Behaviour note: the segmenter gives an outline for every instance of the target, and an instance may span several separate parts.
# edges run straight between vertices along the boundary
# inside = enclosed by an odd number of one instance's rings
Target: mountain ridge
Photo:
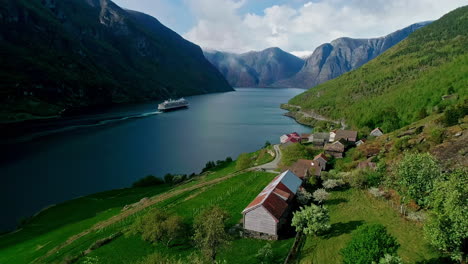
[[[233,91],[224,78],[205,58],[200,47],[184,39],[173,31],[161,24],[157,19],[143,13],[122,9],[110,0],[76,0],[62,1],[50,0],[39,2],[7,0],[0,12],[2,61],[0,75],[2,102],[0,109],[0,120],[28,119],[43,116],[57,115],[62,109],[83,108],[113,104],[138,102],[214,92]]]
[[[359,67],[376,57],[404,39],[414,31],[431,23],[431,21],[426,21],[413,24],[409,26],[382,37],[365,39],[364,38],[358,39],[346,37],[339,38],[334,40],[329,43],[325,43],[316,48],[311,56],[306,59],[303,68],[291,78],[278,81],[272,86],[280,87],[310,88],[327,81],[335,78],[349,71]]]

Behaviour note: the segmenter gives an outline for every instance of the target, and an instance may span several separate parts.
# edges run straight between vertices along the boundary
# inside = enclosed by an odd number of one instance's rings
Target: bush
[[[343,264],[368,264],[374,262],[379,262],[381,258],[384,258],[386,254],[393,255],[397,252],[399,245],[394,237],[388,234],[385,227],[379,224],[368,225],[360,226],[357,230],[353,232],[351,240],[346,247],[341,250],[341,254],[343,257]]]
[[[260,263],[265,264],[272,263],[274,259],[273,251],[270,243],[267,243],[264,247],[260,248],[256,255],[256,257],[259,262]]]
[[[141,187],[145,187],[159,185],[164,184],[164,182],[163,180],[152,175],[148,175],[148,176],[138,180],[132,184],[133,189],[134,188]]]
[[[169,215],[165,212],[158,209],[152,209],[145,215],[138,218],[137,219],[130,228],[129,233],[132,234],[141,234],[143,240],[151,242],[162,242],[168,247],[172,241],[183,236],[183,232],[185,228],[182,221],[181,217],[173,215]]]
[[[301,210],[293,213],[292,226],[294,226],[297,232],[301,232],[307,235],[319,235],[324,233],[330,229],[330,219],[328,210],[325,208],[313,204],[305,207],[301,207]]]
[[[304,205],[308,203],[312,198],[312,194],[311,194],[305,190],[306,189],[300,188],[297,194],[297,200],[300,204]]]
[[[401,258],[395,255],[385,254],[385,256],[379,260],[378,264],[403,264]]]
[[[436,127],[432,129],[430,133],[430,141],[436,144],[441,144],[443,142],[444,136],[444,130],[442,128]]]
[[[345,184],[343,180],[339,179],[328,179],[330,180],[326,180],[323,184],[323,187],[328,190],[329,190],[341,187]]]
[[[321,204],[325,201],[328,200],[330,194],[324,189],[323,188],[315,191],[312,196],[313,196],[314,200]]]
[[[173,177],[172,180],[172,184],[178,184],[183,182],[187,180],[187,175],[177,175]]]
[[[173,175],[169,173],[165,175],[164,178],[165,183],[172,184],[173,182],[174,175]]]

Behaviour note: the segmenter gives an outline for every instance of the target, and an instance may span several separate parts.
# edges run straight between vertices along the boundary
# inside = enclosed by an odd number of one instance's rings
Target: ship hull
[[[158,107],[158,110],[163,112],[167,112],[179,110],[186,109],[190,106],[187,105],[180,105],[182,106],[166,107]]]

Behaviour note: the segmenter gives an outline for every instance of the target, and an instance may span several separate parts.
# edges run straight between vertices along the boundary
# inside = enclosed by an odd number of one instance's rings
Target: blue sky
[[[437,19],[449,11],[466,4],[466,0],[312,0],[156,0],[113,0],[121,7],[139,11],[152,15],[164,24],[184,37],[206,49],[213,49],[238,53],[253,50],[260,50],[270,47],[276,46],[298,55],[309,54],[319,45],[340,37],[366,38],[383,36],[414,23],[424,21]]]

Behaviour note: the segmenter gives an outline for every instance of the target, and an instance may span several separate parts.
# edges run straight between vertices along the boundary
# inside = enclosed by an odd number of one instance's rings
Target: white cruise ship
[[[158,110],[161,111],[169,111],[178,109],[183,108],[187,108],[189,105],[188,101],[183,98],[179,98],[181,99],[175,100],[169,99],[158,105]]]

